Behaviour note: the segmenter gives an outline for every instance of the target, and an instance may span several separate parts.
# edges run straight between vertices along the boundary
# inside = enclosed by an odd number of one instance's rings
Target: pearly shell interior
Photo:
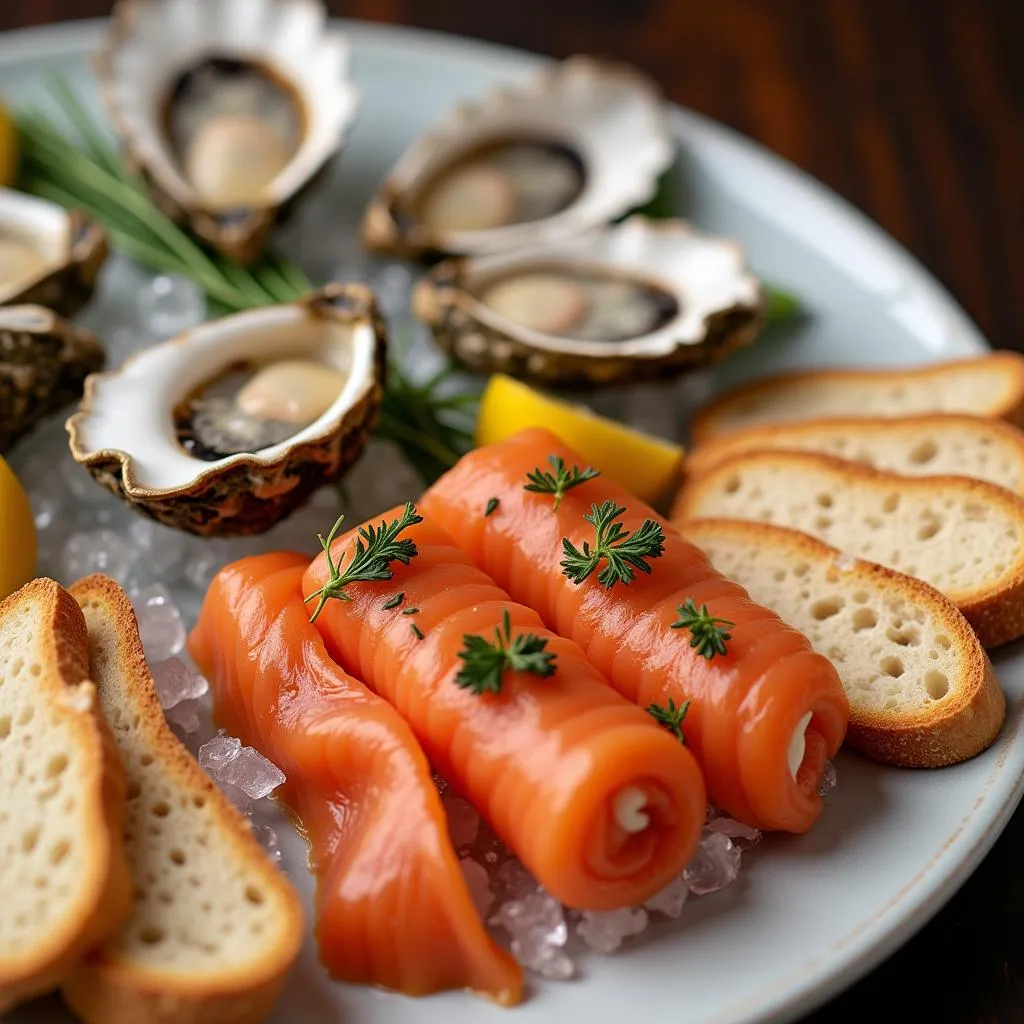
[[[27,238],[15,233],[0,229],[0,293],[13,294],[42,276],[55,263],[42,249]]]

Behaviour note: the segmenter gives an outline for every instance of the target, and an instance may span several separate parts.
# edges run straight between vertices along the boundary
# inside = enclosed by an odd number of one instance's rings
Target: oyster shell
[[[104,349],[92,334],[67,322],[48,309],[32,305],[0,307],[0,453],[4,452],[41,420],[79,398],[87,375],[101,369],[105,361]]]
[[[361,230],[365,245],[372,250],[399,256],[459,255],[492,252],[539,243],[613,221],[649,200],[655,194],[659,177],[671,163],[675,153],[661,97],[653,83],[631,68],[577,56],[518,85],[497,90],[476,103],[459,106],[448,120],[415,142],[394,167],[365,213]]]
[[[80,410],[67,421],[72,455],[97,481],[139,511],[167,525],[203,536],[251,535],[265,531],[306,502],[318,487],[339,478],[363,451],[383,395],[385,328],[372,292],[363,285],[331,285],[298,302],[259,309],[210,322],[132,356],[118,371],[89,377]]]
[[[448,260],[437,265],[416,284],[413,301],[416,315],[431,326],[440,345],[472,370],[504,372],[527,380],[573,386],[660,377],[719,360],[735,348],[751,342],[762,327],[764,300],[761,283],[746,270],[742,249],[734,242],[702,235],[686,223],[633,216],[619,224],[555,242],[505,253]]]
[[[98,225],[77,212],[69,212],[59,205],[6,188],[0,188],[0,305],[20,303],[45,305],[65,317],[74,316],[92,297],[100,270],[108,255],[107,235]]]
[[[140,170],[160,208],[228,256],[249,263],[261,254],[270,228],[341,148],[358,107],[358,93],[347,77],[349,49],[342,35],[328,28],[323,5],[308,0],[120,0],[99,64],[105,97],[131,163]]]

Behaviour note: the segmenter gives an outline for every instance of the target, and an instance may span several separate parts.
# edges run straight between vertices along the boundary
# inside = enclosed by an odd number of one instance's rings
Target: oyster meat
[[[118,371],[89,378],[80,410],[67,421],[72,455],[96,480],[138,510],[167,525],[205,536],[251,535],[263,532],[305,503],[320,486],[340,478],[363,452],[383,396],[385,329],[371,291],[362,285],[331,285],[298,302],[256,310],[213,321],[131,357]]]
[[[95,223],[76,212],[70,212],[53,203],[9,189],[0,188],[0,305],[19,303],[44,305],[65,317],[74,316],[88,301],[94,292],[98,275],[108,255],[106,233]]]
[[[661,97],[654,85],[633,69],[579,56],[535,75],[519,86],[502,88],[475,104],[460,106],[446,122],[414,143],[392,170],[365,213],[361,235],[371,250],[402,256],[495,252],[575,233],[612,221],[649,200],[675,154]]]
[[[357,112],[358,94],[347,77],[348,47],[342,36],[328,27],[323,4],[307,0],[120,0],[101,60],[105,96],[131,162],[140,169],[160,207],[230,257],[249,263],[261,255],[269,230],[340,149]]]
[[[414,312],[431,326],[440,345],[466,365],[477,371],[500,371],[537,382],[574,386],[661,377],[719,360],[735,348],[753,340],[762,326],[764,299],[760,282],[746,269],[741,248],[733,241],[704,236],[682,221],[656,221],[636,215],[618,225],[507,253],[452,259],[439,264],[415,285]]]
[[[81,397],[84,382],[89,374],[102,369],[105,359],[104,349],[92,334],[67,322],[48,309],[30,305],[0,307],[0,455],[46,417]]]

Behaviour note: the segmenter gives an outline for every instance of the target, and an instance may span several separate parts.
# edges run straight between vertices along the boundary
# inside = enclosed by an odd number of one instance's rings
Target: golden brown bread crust
[[[32,684],[53,701],[52,714],[68,720],[76,743],[76,787],[94,825],[79,841],[88,846],[88,852],[80,855],[85,864],[83,882],[77,901],[68,907],[58,930],[16,962],[0,961],[0,1014],[19,1002],[57,987],[88,950],[118,930],[130,915],[131,882],[123,847],[123,823],[125,800],[125,778],[114,740],[102,715],[89,675],[88,642],[84,619],[78,604],[53,580],[42,578],[32,581],[0,603],[0,630],[7,616],[32,603],[42,608],[49,645],[35,652],[44,669]],[[71,704],[65,699],[73,692],[75,699]]]
[[[686,483],[675,500],[673,514],[676,519],[703,518],[700,508],[701,496],[727,475],[744,466],[760,462],[837,474],[849,481],[888,488],[896,487],[902,493],[917,491],[924,494],[946,486],[968,494],[980,503],[1000,506],[1006,516],[1016,521],[1024,535],[1024,499],[1010,491],[989,482],[954,476],[931,476],[911,477],[874,469],[863,464],[809,452],[750,452],[725,458],[699,477]],[[1024,544],[1016,557],[996,585],[987,585],[949,596],[977,634],[984,647],[993,648],[1024,636]]]
[[[997,351],[980,356],[904,368],[863,368],[845,367],[821,370],[794,371],[758,378],[729,391],[713,399],[696,412],[691,424],[691,444],[696,446],[730,431],[718,422],[723,413],[739,402],[777,387],[806,379],[833,380],[837,382],[885,378],[912,379],[926,377],[974,364],[982,360],[998,365],[1011,381],[1010,396],[1005,402],[993,403],[984,413],[993,418],[1002,419],[1024,427],[1024,356],[1011,351]]]
[[[880,763],[913,768],[935,768],[964,761],[986,750],[996,738],[1005,720],[1005,698],[982,644],[951,600],[924,582],[870,562],[854,559],[852,565],[844,562],[843,577],[861,581],[870,590],[897,590],[913,605],[928,609],[963,655],[968,672],[948,699],[920,709],[917,713],[873,710],[859,705],[853,693],[846,744]],[[700,548],[702,537],[748,538],[761,547],[783,548],[796,559],[831,564],[842,554],[824,542],[793,529],[750,521],[699,517],[674,523],[681,533]]]
[[[263,885],[275,894],[285,919],[276,945],[268,946],[264,960],[239,971],[225,971],[219,978],[192,978],[158,970],[145,970],[120,957],[112,948],[99,948],[64,982],[64,999],[87,1024],[259,1024],[269,1016],[302,945],[305,933],[305,915],[298,895],[284,875],[272,865],[252,835],[249,824],[199,766],[169,728],[158,699],[139,636],[136,617],[128,597],[114,581],[104,576],[92,576],[72,586],[71,593],[84,608],[90,608],[116,624],[118,668],[130,687],[132,710],[141,717],[137,732],[145,735],[153,754],[184,792],[204,797],[215,825],[238,863],[264,878]]]

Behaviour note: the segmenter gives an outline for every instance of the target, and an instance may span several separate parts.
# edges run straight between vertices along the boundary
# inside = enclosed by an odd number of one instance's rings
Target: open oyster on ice
[[[499,88],[476,103],[459,106],[447,121],[416,141],[393,168],[365,213],[361,236],[369,249],[400,256],[493,252],[544,241],[613,221],[653,197],[661,174],[673,161],[674,151],[661,96],[654,85],[634,69],[579,56],[536,74],[521,85]]]
[[[63,316],[72,316],[80,310],[92,296],[100,270],[108,255],[106,234],[98,225],[76,212],[71,212],[56,204],[6,188],[0,188],[0,305],[19,303],[35,303],[46,306]]]
[[[342,146],[358,105],[357,90],[347,78],[349,51],[343,36],[328,27],[324,7],[313,0],[120,0],[100,63],[105,96],[130,161],[140,169],[156,200],[169,216],[185,223],[224,254],[247,263],[260,255],[270,228]]]
[[[440,345],[472,370],[504,372],[528,380],[572,386],[659,377],[716,361],[758,335],[763,319],[763,289],[746,267],[742,250],[734,241],[701,235],[685,222],[632,217],[618,225],[511,252],[453,259],[440,263],[415,285],[414,311],[431,326]]]
[[[91,333],[64,320],[48,309],[32,305],[0,307],[0,453],[4,452],[46,417],[81,397],[84,382],[88,375],[101,369],[105,361],[105,350]]]
[[[371,291],[363,285],[330,285],[302,300],[243,313],[205,324],[130,357],[118,371],[89,377],[80,410],[67,421],[72,455],[98,482],[141,512],[169,526],[207,537],[262,533],[306,502],[321,485],[338,479],[361,456],[383,396],[385,329]]]

